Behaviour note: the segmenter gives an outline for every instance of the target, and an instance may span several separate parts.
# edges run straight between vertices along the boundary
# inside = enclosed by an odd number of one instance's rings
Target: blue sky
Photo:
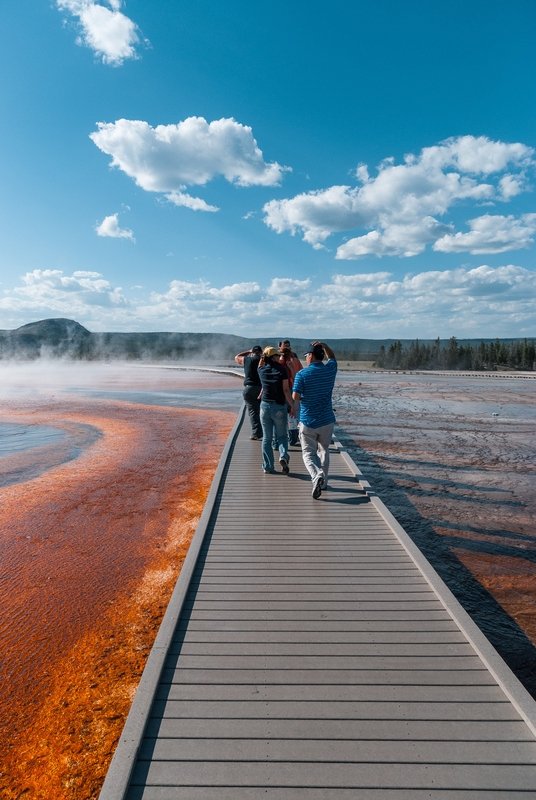
[[[535,57],[536,4],[531,0],[452,0],[447,4],[402,0],[250,3],[242,0],[151,3],[137,0],[4,0],[1,37],[2,81],[0,328],[9,328],[49,316],[71,316],[93,330],[208,330],[253,335],[400,337],[536,336]]]

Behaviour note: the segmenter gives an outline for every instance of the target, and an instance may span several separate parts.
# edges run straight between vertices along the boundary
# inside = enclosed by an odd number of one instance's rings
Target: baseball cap
[[[280,352],[275,348],[270,346],[265,348],[263,352],[264,356],[268,358],[276,355],[280,355]]]
[[[257,345],[256,345],[252,347],[252,353],[258,354],[262,353],[262,349],[261,346]]]
[[[304,355],[305,356],[308,354],[313,354],[314,358],[318,360],[323,359],[325,354],[323,349],[321,345],[317,344],[315,346],[312,342]]]

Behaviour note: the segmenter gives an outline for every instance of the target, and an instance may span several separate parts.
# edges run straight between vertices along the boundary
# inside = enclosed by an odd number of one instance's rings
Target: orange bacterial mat
[[[23,425],[38,424],[62,428],[66,435],[62,441],[0,459],[0,476],[4,479],[0,517],[0,650],[2,654],[0,708],[0,796],[6,800],[86,800],[97,798],[140,676],[200,515],[224,443],[236,417],[234,413],[134,405],[119,402],[58,397],[47,401],[4,404],[3,419]],[[23,479],[31,465],[38,476]]]

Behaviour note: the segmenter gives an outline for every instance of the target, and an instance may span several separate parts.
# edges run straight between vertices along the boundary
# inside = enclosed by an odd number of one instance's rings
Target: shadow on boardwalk
[[[421,515],[409,499],[407,491],[398,485],[390,474],[342,428],[337,426],[336,438],[342,443],[356,463],[363,469],[374,490],[410,536],[501,656],[536,700],[536,648],[515,621],[477,580],[451,550],[456,547],[482,554],[522,558],[532,563],[536,562],[536,551],[510,547],[504,544],[456,536],[457,526],[442,520],[432,522]],[[452,536],[435,533],[434,525],[453,530]],[[463,526],[463,530],[490,535],[497,532]],[[512,533],[508,531],[509,538],[515,538]]]

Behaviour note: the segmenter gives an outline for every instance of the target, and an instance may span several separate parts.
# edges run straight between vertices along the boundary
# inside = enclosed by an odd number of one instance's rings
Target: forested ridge
[[[18,360],[25,361],[42,358],[90,361],[101,360],[117,360],[157,362],[186,362],[194,360],[204,363],[233,360],[234,355],[255,345],[276,345],[283,336],[253,338],[223,333],[162,332],[91,332],[74,320],[63,318],[54,318],[29,323],[14,330],[0,330],[0,361]],[[511,369],[534,370],[536,358],[534,341],[525,339],[491,340],[461,339],[452,336],[450,340],[370,339],[325,339],[341,363],[348,361],[374,362],[375,366],[390,369],[434,369],[479,370]],[[292,336],[292,348],[301,356],[309,346],[310,340]]]
[[[489,343],[482,341],[479,345],[459,344],[456,337],[451,337],[447,343],[443,343],[439,337],[432,343],[420,344],[418,338],[406,347],[398,340],[387,349],[382,344],[374,365],[385,369],[413,369],[488,370],[494,370],[505,368],[523,370],[535,370],[536,352],[534,341],[525,339],[516,341],[502,342],[498,339]]]

